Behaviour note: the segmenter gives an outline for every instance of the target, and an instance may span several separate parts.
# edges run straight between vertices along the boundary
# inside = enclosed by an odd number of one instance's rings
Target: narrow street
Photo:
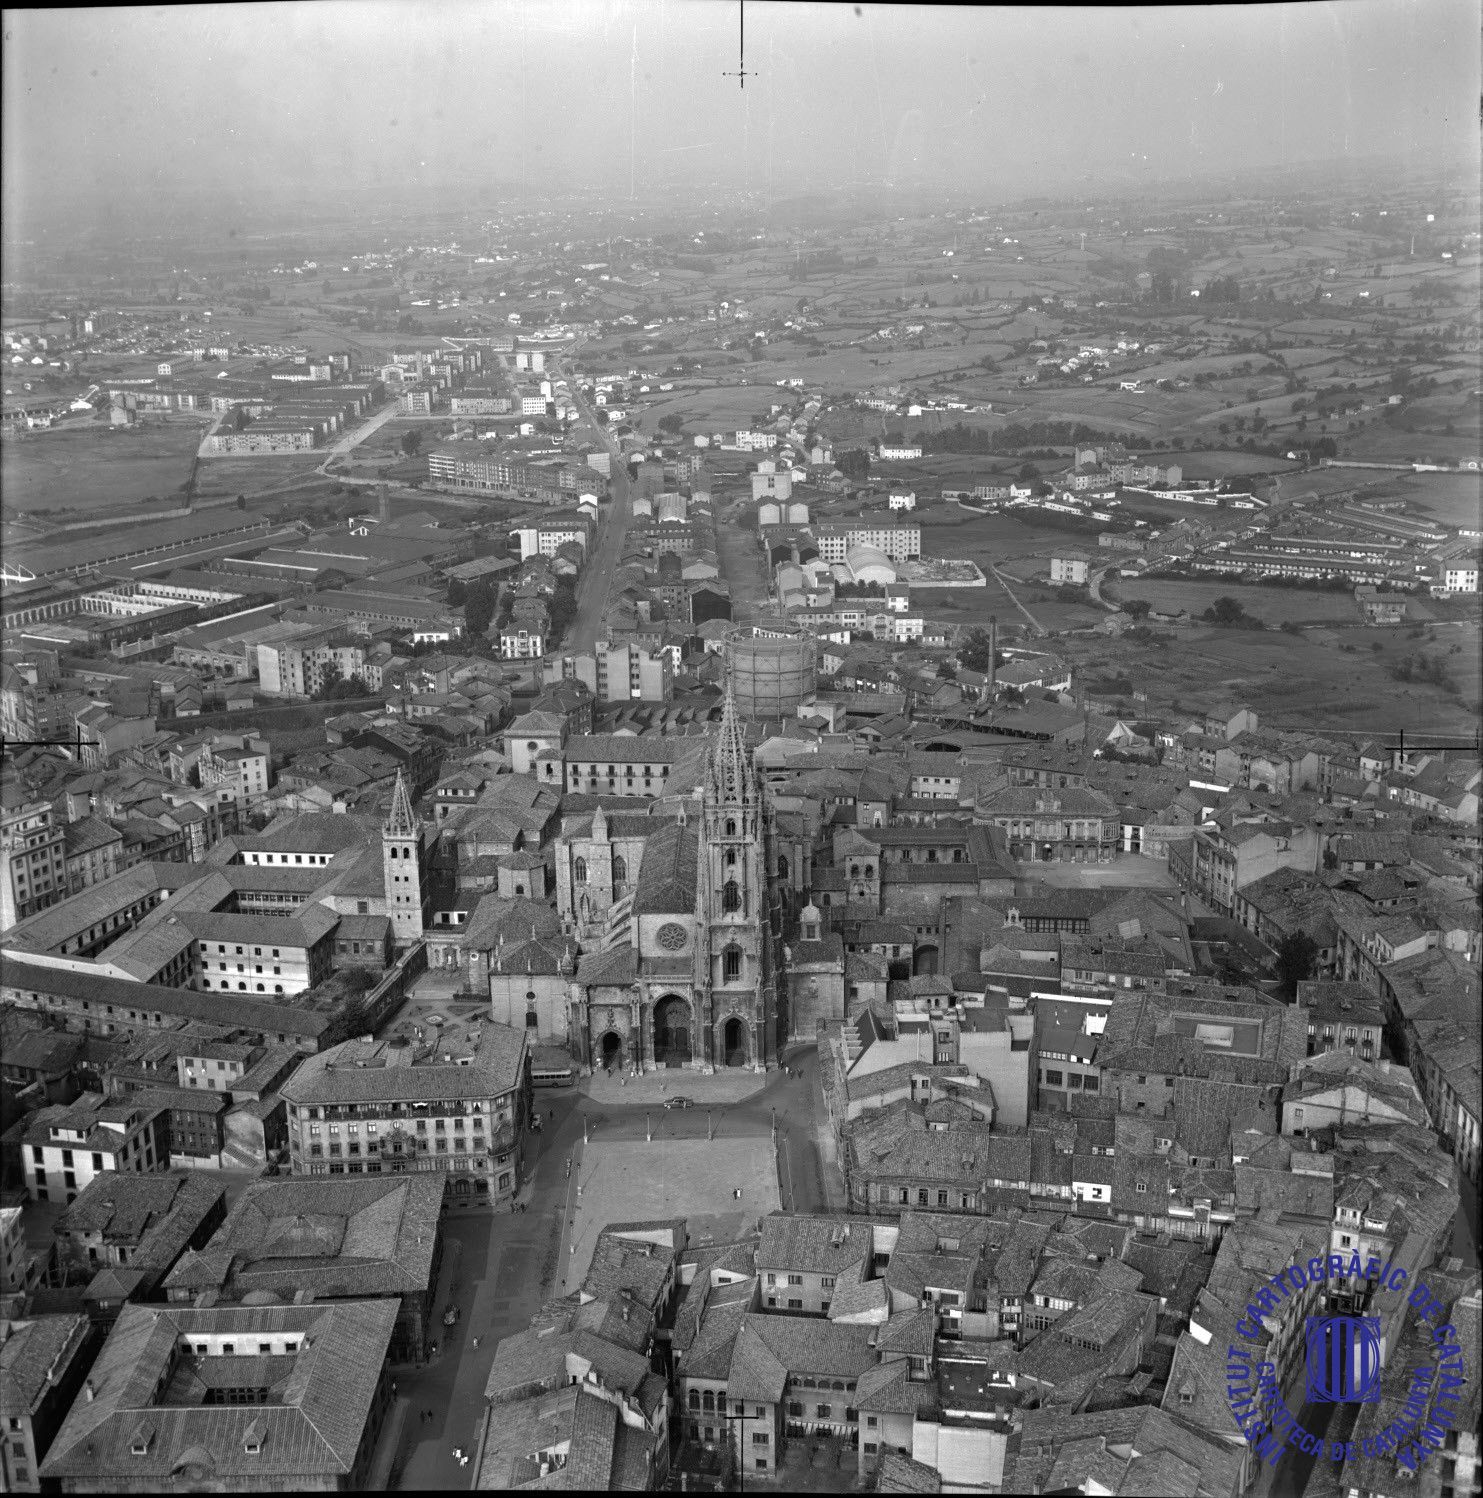
[[[719,568],[722,576],[730,586],[734,621],[744,624],[752,622],[768,605],[769,591],[763,559],[755,533],[746,527],[744,509],[737,519],[726,522],[718,513],[716,531]]]
[[[444,1218],[444,1256],[433,1314],[440,1320],[449,1305],[458,1306],[461,1318],[451,1330],[437,1325],[438,1353],[423,1370],[397,1370],[398,1396],[408,1404],[395,1470],[399,1489],[465,1488],[474,1480],[474,1464],[462,1469],[453,1454],[455,1446],[476,1456],[485,1407],[484,1390],[498,1341],[525,1328],[543,1302],[561,1292],[557,1277],[571,1186],[563,1165],[568,1157],[581,1155],[584,1121],[591,1138],[643,1140],[651,1123],[655,1138],[706,1138],[708,1095],[735,1096],[723,1078],[676,1069],[664,1072],[665,1095],[691,1098],[691,1108],[665,1110],[651,1076],[642,1079],[644,1099],[619,1105],[576,1088],[537,1090],[534,1104],[543,1128],[530,1137],[521,1213],[457,1210]],[[789,1052],[790,1078],[779,1071],[768,1073],[761,1088],[741,1100],[714,1101],[709,1109],[715,1138],[766,1138],[777,1115],[781,1196],[786,1210],[823,1213],[832,1206],[816,1131],[824,1110],[815,1048]],[[644,1203],[634,1202],[633,1217],[645,1216]],[[842,1194],[836,1186],[833,1207],[840,1207]]]
[[[577,591],[577,613],[567,632],[564,649],[573,653],[591,651],[600,635],[605,616],[608,592],[614,575],[622,559],[624,544],[632,514],[627,467],[616,439],[597,423],[592,411],[578,391],[576,377],[567,372],[566,377],[572,399],[597,440],[607,448],[611,458],[610,490],[611,501],[591,553],[587,558],[579,579]]]

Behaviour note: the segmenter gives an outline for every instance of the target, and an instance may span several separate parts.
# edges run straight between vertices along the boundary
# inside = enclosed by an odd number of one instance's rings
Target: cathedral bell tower
[[[382,832],[384,887],[387,913],[391,920],[394,940],[399,948],[421,940],[424,928],[424,889],[422,863],[422,836],[402,773],[399,768],[389,815]]]
[[[722,719],[708,768],[703,800],[700,852],[699,925],[705,935],[700,955],[706,966],[702,984],[708,992],[708,1057],[714,1064],[763,1066],[773,1053],[772,978],[764,855],[763,809],[759,782],[741,730],[728,678]]]

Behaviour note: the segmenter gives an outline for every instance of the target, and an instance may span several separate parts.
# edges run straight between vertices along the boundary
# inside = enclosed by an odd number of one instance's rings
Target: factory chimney
[[[993,705],[995,692],[997,649],[997,616],[991,614],[989,624],[989,654],[984,691],[986,704]]]

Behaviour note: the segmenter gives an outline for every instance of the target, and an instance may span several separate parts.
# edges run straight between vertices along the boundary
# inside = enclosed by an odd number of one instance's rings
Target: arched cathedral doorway
[[[667,995],[657,1003],[654,1010],[654,1049],[656,1062],[661,1066],[677,1067],[687,1065],[692,1058],[691,1013],[688,1003],[678,995]]]

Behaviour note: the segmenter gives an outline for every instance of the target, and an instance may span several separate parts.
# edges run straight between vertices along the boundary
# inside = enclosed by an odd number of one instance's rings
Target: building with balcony
[[[444,1028],[431,1043],[396,1035],[386,1040],[348,1040],[309,1059],[284,1084],[292,1173],[297,1176],[389,1175],[441,1171],[450,1200],[497,1205],[514,1200],[530,1116],[530,1058],[526,1032],[486,1021],[469,1028]]]

